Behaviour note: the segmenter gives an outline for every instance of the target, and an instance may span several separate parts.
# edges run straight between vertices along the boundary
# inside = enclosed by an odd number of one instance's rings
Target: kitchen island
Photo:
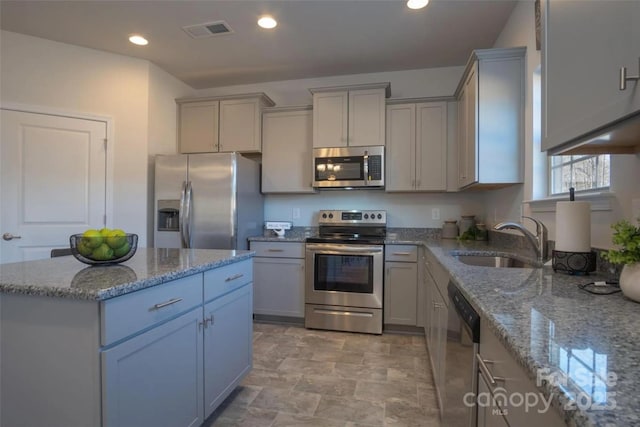
[[[215,410],[250,370],[252,365],[252,310],[253,252],[221,250],[141,249],[124,264],[86,267],[71,256],[35,261],[0,265],[0,376],[1,388],[0,425],[5,426],[198,426]]]

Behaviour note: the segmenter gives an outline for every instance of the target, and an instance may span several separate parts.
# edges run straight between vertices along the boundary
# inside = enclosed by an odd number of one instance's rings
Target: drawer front
[[[413,245],[385,245],[385,261],[410,262],[417,262],[418,256],[418,251],[417,246]]]
[[[250,249],[256,252],[256,257],[294,258],[304,258],[305,254],[305,243],[297,242],[256,242],[252,241],[250,244]]]
[[[549,407],[546,412],[543,402],[543,396],[540,390],[535,385],[536,378],[529,378],[524,368],[519,365],[486,323],[481,321],[480,346],[479,354],[487,369],[479,366],[479,373],[484,379],[492,392],[497,392],[506,397],[517,395],[528,396],[536,395],[538,399],[538,405],[533,405],[527,409],[524,405],[510,405],[509,399],[499,401],[500,407],[504,412],[510,425],[515,426],[543,425],[547,427],[560,427],[564,425],[559,414],[555,408]],[[489,376],[495,378],[495,384],[491,384]]]
[[[219,268],[204,272],[204,301],[207,302],[234,290],[244,285],[253,281],[253,258],[235,263]]]
[[[174,280],[155,287],[145,289],[105,301],[101,303],[101,344],[105,346],[180,314],[202,303],[202,289],[203,277],[201,273]]]

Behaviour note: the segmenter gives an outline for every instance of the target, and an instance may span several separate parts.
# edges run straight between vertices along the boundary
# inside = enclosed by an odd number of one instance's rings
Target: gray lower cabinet
[[[436,392],[436,396],[441,410],[443,406],[444,384],[444,374],[446,370],[446,353],[447,333],[449,318],[448,297],[446,297],[446,289],[449,278],[447,271],[439,265],[431,255],[426,252],[424,263],[425,270],[423,274],[424,286],[425,335]]]
[[[259,242],[251,241],[250,246],[251,250],[257,251],[254,260],[254,267],[255,273],[253,311],[256,315],[304,319],[304,294],[305,274],[304,243],[296,242]]]
[[[413,245],[385,245],[385,271],[384,294],[384,323],[398,325],[417,326],[418,293],[417,288],[418,273],[417,258],[417,247]]]
[[[253,332],[252,317],[246,314],[252,312],[253,297],[251,284],[246,284],[240,289],[207,303],[204,308],[204,315],[206,326],[204,330],[204,418],[208,417],[229,395],[252,368],[252,336]]]
[[[492,404],[484,405],[478,406],[477,419],[477,427],[510,427],[504,416],[504,411],[499,406]],[[494,396],[482,375],[479,375],[478,386],[478,395],[482,403],[486,401],[494,403]]]
[[[487,391],[496,396],[495,400],[487,400],[484,395],[478,402],[478,427],[502,426],[501,422],[506,421],[508,426],[529,427],[543,426],[548,427],[560,427],[566,425],[558,411],[553,406],[545,407],[542,393],[536,386],[534,382],[501,342],[485,320],[481,318],[481,326],[479,356],[483,362],[479,364],[479,391]],[[524,405],[513,396],[537,396],[537,400],[527,398],[528,405]]]
[[[156,426],[177,427],[198,426],[203,422],[202,401],[202,317],[201,308],[197,308],[181,316],[160,326],[101,353],[105,385],[103,398],[104,412],[103,416],[105,425],[112,426]]]

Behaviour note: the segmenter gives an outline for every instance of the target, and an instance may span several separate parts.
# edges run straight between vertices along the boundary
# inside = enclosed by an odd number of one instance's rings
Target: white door
[[[86,228],[101,228],[105,225],[106,202],[106,122],[15,111],[1,109],[0,162],[0,263],[49,258],[51,248],[68,247],[70,234],[83,232]]]

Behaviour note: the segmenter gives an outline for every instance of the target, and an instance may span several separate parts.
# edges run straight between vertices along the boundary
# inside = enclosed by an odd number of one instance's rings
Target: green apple
[[[84,240],[82,240],[82,239],[78,241],[76,248],[78,252],[82,255],[86,257],[91,255],[93,248],[89,247]]]
[[[93,250],[91,254],[91,258],[95,260],[104,261],[112,259],[114,254],[113,249],[109,247],[106,243],[102,243],[102,244]]]
[[[94,249],[99,247],[103,242],[103,237],[99,231],[94,229],[88,229],[83,234],[82,240],[89,248]]]
[[[125,240],[124,244],[121,246],[113,250],[113,255],[118,258],[123,256],[127,254],[129,252],[130,248],[130,244]]]
[[[109,232],[106,236],[106,243],[113,249],[119,248],[125,243],[127,242],[126,234],[123,230],[119,229],[114,229]]]
[[[108,235],[111,231],[109,228],[103,228],[99,230],[99,232],[103,237],[107,237]]]

